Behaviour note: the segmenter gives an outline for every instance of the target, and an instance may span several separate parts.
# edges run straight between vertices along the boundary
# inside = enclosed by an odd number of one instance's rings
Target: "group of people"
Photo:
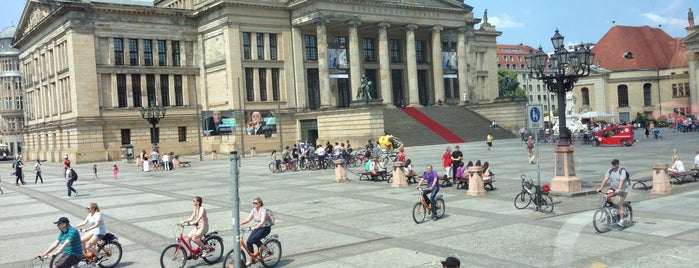
[[[172,152],[160,154],[156,148],[153,148],[150,154],[148,154],[145,149],[140,153],[136,160],[137,166],[142,166],[142,171],[147,172],[151,170],[157,170],[161,168],[167,171],[173,170],[175,166],[173,161],[178,157]]]
[[[298,140],[299,141],[291,146],[286,146],[281,152],[280,156],[276,150],[271,151],[270,157],[275,164],[273,171],[274,172],[280,169],[280,165],[283,163],[287,164],[304,162],[307,158],[310,161],[316,161],[321,164],[321,168],[327,168],[323,164],[327,158],[334,159],[342,159],[345,165],[347,165],[349,157],[353,150],[352,146],[348,140],[344,143],[335,142],[333,146],[328,140],[324,145],[320,143],[315,145],[308,141]]]
[[[470,167],[475,166],[480,166],[482,169],[482,176],[483,180],[488,180],[492,179],[493,173],[491,169],[490,165],[488,161],[481,162],[481,160],[477,160],[476,162],[470,161],[464,163],[464,157],[463,153],[460,149],[460,146],[455,146],[453,152],[451,147],[447,147],[445,151],[442,156],[442,162],[446,177],[452,178],[453,182],[456,183],[463,178],[465,173]]]

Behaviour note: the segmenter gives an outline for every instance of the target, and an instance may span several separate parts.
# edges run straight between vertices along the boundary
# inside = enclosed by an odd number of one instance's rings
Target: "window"
[[[181,127],[178,127],[178,141],[181,142],[186,142],[187,140],[187,128],[183,126],[179,126]]]
[[[375,62],[376,60],[375,50],[374,45],[374,39],[372,38],[365,38],[363,39],[364,51],[364,61],[369,62]]]
[[[273,68],[272,70],[271,68],[272,74],[272,85],[273,101],[279,101],[280,99],[279,77],[279,68]]]
[[[395,39],[391,39],[389,42],[389,46],[391,62],[400,62],[402,61],[401,56],[401,46],[400,41],[402,40]]]
[[[124,145],[131,144],[131,134],[130,129],[121,129],[121,144]]]
[[[672,91],[673,97],[688,97],[690,96],[690,92],[689,83],[675,83],[677,84],[672,84]]]
[[[147,66],[153,66],[152,41],[153,40],[143,40],[144,52],[144,65]]]
[[[161,100],[162,106],[170,106],[169,97],[169,79],[168,75],[160,75],[161,95]]]
[[[177,67],[181,65],[180,62],[181,59],[180,54],[180,42],[178,41],[172,41],[172,61],[172,66],[177,66]]]
[[[128,107],[127,103],[126,76],[125,74],[118,74],[116,75],[117,89],[117,93],[118,107]]]
[[[124,65],[124,54],[123,39],[119,38],[114,38],[114,49],[115,65]]]
[[[590,105],[589,90],[587,87],[583,87],[581,90],[582,100],[582,105]]]
[[[132,91],[134,107],[142,107],[142,103],[141,82],[141,76],[138,74],[133,74],[132,76],[131,74],[132,86]]]
[[[426,63],[426,52],[425,50],[426,46],[426,42],[423,40],[416,40],[415,42],[416,62],[419,63]]]
[[[259,79],[259,90],[260,100],[263,101],[267,101],[267,95],[266,76],[266,69],[261,67],[258,71]]]
[[[155,91],[155,75],[151,74],[146,74],[147,98],[148,102],[147,106],[149,107],[153,105],[155,105],[156,96]]]
[[[644,106],[652,106],[652,99],[651,95],[652,85],[649,83],[645,83],[643,86],[643,90]]]
[[[174,80],[175,86],[174,84],[175,98],[175,106],[184,106],[183,95],[182,75],[174,75]]]
[[[618,107],[627,107],[629,106],[628,99],[628,86],[624,85],[620,85],[617,87],[618,101]]]
[[[315,35],[306,35],[304,36],[305,56],[307,61],[317,61],[318,57],[317,38]]]
[[[245,78],[246,96],[246,100],[249,101],[254,101],[254,76],[253,69],[251,68],[245,68]]]
[[[129,53],[130,65],[133,66],[138,66],[139,62],[138,49],[138,40],[136,39],[129,39]]]
[[[167,54],[166,41],[164,40],[159,40],[157,41],[158,49],[158,56],[159,66],[167,66]]]
[[[264,54],[264,34],[262,33],[257,33],[256,36],[257,42],[256,47],[257,45],[257,59],[259,60],[263,60],[265,59]]]
[[[250,60],[251,58],[251,33],[247,32],[244,32],[242,33],[243,37],[243,56],[245,60]]]
[[[277,34],[269,34],[270,50],[270,60],[276,60],[278,59],[277,55],[278,53]]]

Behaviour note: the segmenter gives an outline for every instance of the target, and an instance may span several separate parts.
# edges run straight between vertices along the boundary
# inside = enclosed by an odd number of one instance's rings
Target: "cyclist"
[[[40,257],[45,258],[59,254],[62,254],[56,261],[53,268],[68,268],[78,264],[82,256],[82,247],[80,242],[80,236],[77,229],[69,225],[69,220],[65,217],[61,217],[54,223],[60,231],[56,241],[50,245],[47,250],[39,255]],[[54,253],[50,253],[57,247],[59,248]]]
[[[620,218],[619,222],[617,224],[622,227],[623,227],[625,223],[624,216],[624,209],[623,204],[628,195],[627,188],[628,184],[624,182],[627,176],[626,170],[620,167],[619,160],[614,158],[611,162],[612,167],[605,173],[605,176],[600,186],[597,190],[597,192],[601,192],[607,181],[610,181],[610,187],[607,191],[605,195],[608,204],[613,204],[611,197],[618,196],[618,206]],[[617,186],[617,188],[613,187]]]
[[[271,230],[271,222],[267,220],[267,209],[262,207],[264,206],[262,199],[257,196],[253,201],[253,205],[254,207],[251,211],[250,215],[240,223],[241,226],[253,221],[255,222],[255,225],[251,228],[252,230],[247,240],[246,244],[247,248],[250,252],[254,252],[253,245],[257,245],[259,252],[267,251],[267,256],[274,254],[267,250],[261,242],[263,238],[270,234]],[[251,258],[246,262],[246,267],[248,267],[256,261]]]
[[[439,181],[437,172],[433,170],[432,165],[428,165],[426,170],[423,175],[423,176],[418,183],[416,188],[419,189],[423,182],[423,181],[427,181],[427,189],[423,190],[423,198],[426,200],[429,200],[431,208],[432,215],[432,219],[435,220],[437,219],[436,214],[437,216],[436,209],[437,209],[435,199],[436,196],[439,191]],[[428,194],[430,194],[430,198],[428,199]]]
[[[93,261],[100,261],[103,256],[98,256],[98,252],[95,247],[99,239],[102,239],[106,233],[106,228],[103,217],[99,209],[99,206],[95,203],[89,203],[86,208],[88,210],[88,214],[84,221],[74,226],[75,228],[80,228],[79,230],[83,234],[81,238],[82,247],[85,254],[84,254],[87,259]],[[79,227],[85,226],[85,229],[81,228]]]
[[[441,262],[441,263],[443,266],[443,268],[459,268],[460,266],[460,260],[454,257],[447,257],[446,260]]]
[[[203,255],[209,249],[201,239],[208,231],[209,226],[208,221],[208,216],[205,208],[202,207],[202,198],[196,195],[193,200],[194,211],[191,216],[187,219],[179,223],[181,225],[188,223],[194,225],[195,229],[191,230],[185,239],[188,244],[191,240],[200,247],[199,248],[203,249]]]

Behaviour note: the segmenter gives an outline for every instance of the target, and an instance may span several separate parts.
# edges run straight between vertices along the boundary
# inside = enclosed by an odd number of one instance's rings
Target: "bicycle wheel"
[[[263,266],[268,268],[276,266],[279,262],[281,258],[282,254],[282,249],[281,242],[275,239],[269,239],[264,245],[267,249],[267,251],[261,253],[260,261]]]
[[[230,250],[226,255],[223,262],[223,268],[228,268],[233,267],[235,266],[234,262],[235,260],[233,255],[234,251],[235,250]],[[243,267],[246,262],[246,255],[243,249],[241,249],[241,255],[240,260],[241,258],[241,265],[242,263]]]
[[[417,203],[416,203],[413,209],[412,214],[414,221],[418,224],[424,222],[427,212],[426,207],[422,206],[423,205],[419,202]]]
[[[440,198],[436,200],[435,201],[437,207],[436,212],[436,216],[437,218],[441,218],[444,216],[446,208],[445,205],[445,201],[441,198]]]
[[[531,196],[523,192],[520,192],[515,198],[514,202],[514,206],[518,209],[523,209],[527,207],[531,202]]]
[[[164,268],[176,267],[180,268],[184,267],[187,260],[187,251],[178,244],[173,244],[166,247],[161,254],[160,261],[161,267]]]
[[[268,167],[269,167],[269,170],[273,173],[275,173],[275,168],[274,170],[275,166],[275,163],[270,163]]]
[[[208,255],[203,256],[203,260],[209,264],[213,264],[219,261],[223,255],[224,247],[222,238],[218,236],[212,236],[207,239],[206,238],[205,244],[210,247],[211,250],[206,254]]]
[[[99,248],[98,253],[103,256],[101,261],[98,265],[104,268],[110,268],[114,267],[118,265],[122,257],[122,249],[121,244],[115,241],[109,241],[105,243]]]
[[[551,196],[547,195],[541,195],[539,202],[541,210],[540,211],[544,213],[551,213],[553,210],[554,206],[553,201]]]
[[[602,208],[597,210],[594,214],[593,223],[593,225],[597,232],[602,233],[609,231],[612,220],[612,219],[611,215],[607,209]]]
[[[624,204],[624,208],[625,220],[630,223],[631,222],[633,222],[633,211],[631,206],[629,205],[631,204]]]

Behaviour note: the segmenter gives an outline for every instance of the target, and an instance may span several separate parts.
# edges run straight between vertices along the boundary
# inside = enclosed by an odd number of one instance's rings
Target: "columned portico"
[[[380,96],[383,100],[382,104],[390,104],[392,98],[391,87],[390,61],[388,43],[387,29],[391,25],[385,22],[381,22],[377,25],[379,28],[379,64],[380,72],[379,77],[380,83],[381,96]]]
[[[408,83],[408,98],[409,96],[408,104],[413,105],[418,105],[419,103],[418,83],[417,78],[417,62],[416,58],[415,35],[415,30],[419,27],[414,24],[410,24],[405,27],[406,29],[406,55]]]
[[[433,81],[434,86],[433,88],[435,96],[433,102],[444,99],[444,88],[442,60],[441,32],[444,27],[437,25],[432,27],[432,66],[434,76]]]
[[[361,63],[359,43],[358,27],[362,23],[359,21],[348,21],[349,31],[349,51],[350,57],[349,61],[350,65],[350,97],[354,98],[358,92],[357,91],[360,86],[361,76],[361,72],[362,68]]]
[[[319,81],[321,108],[326,108],[331,106],[331,98],[329,74],[327,52],[328,54],[328,49],[326,29],[326,25],[327,21],[322,19],[316,21],[316,30],[318,45],[318,67]]]
[[[457,53],[458,67],[458,75],[459,93],[458,95],[460,104],[465,105],[466,95],[467,95],[469,83],[468,78],[468,71],[469,65],[466,56],[468,52],[466,45],[466,33],[467,29],[464,27],[458,29]]]

